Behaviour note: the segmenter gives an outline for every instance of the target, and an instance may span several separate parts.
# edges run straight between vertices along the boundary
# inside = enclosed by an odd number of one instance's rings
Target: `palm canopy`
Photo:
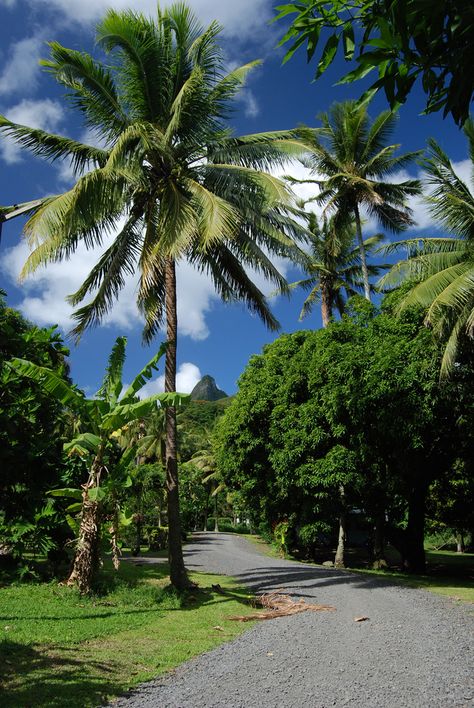
[[[419,180],[406,180],[398,183],[390,181],[389,177],[410,163],[419,154],[414,152],[401,155],[395,154],[400,145],[386,145],[395,127],[396,116],[389,111],[383,112],[371,122],[366,107],[351,101],[334,104],[328,113],[324,113],[319,116],[322,126],[315,131],[306,132],[303,128],[301,134],[310,145],[310,152],[303,162],[311,171],[314,179],[306,180],[318,186],[320,191],[314,198],[315,202],[325,205],[325,210],[335,212],[338,218],[345,219],[348,214],[352,214],[356,222],[357,239],[360,251],[365,296],[370,299],[369,271],[367,267],[365,249],[362,236],[360,212],[361,207],[385,228],[399,233],[413,223],[411,213],[406,203],[407,198],[420,192]]]
[[[457,175],[448,157],[434,140],[429,143],[429,154],[423,164],[427,177],[427,184],[431,191],[426,200],[432,215],[439,224],[456,235],[452,237],[413,239],[394,243],[384,249],[386,253],[406,249],[407,257],[395,265],[379,282],[379,287],[385,290],[392,289],[407,281],[413,285],[400,304],[401,310],[413,304],[426,308],[426,321],[446,343],[442,363],[442,375],[449,374],[456,360],[460,339],[464,335],[474,337],[474,197],[468,186]],[[474,164],[474,121],[470,118],[463,127],[468,140],[470,157]]]
[[[165,258],[188,258],[198,270],[208,272],[223,299],[241,298],[272,328],[278,326],[262,294],[246,273],[246,266],[261,272],[280,287],[286,286],[267,253],[290,255],[293,245],[291,238],[301,231],[286,210],[291,198],[284,184],[264,170],[284,164],[290,157],[303,153],[302,141],[292,130],[234,138],[225,125],[230,102],[258,62],[252,62],[226,74],[217,38],[221,27],[213,22],[204,32],[184,3],[159,11],[156,22],[136,12],[108,12],[97,28],[97,43],[111,58],[110,67],[86,54],[50,42],[51,58],[42,63],[66,89],[74,107],[81,112],[87,125],[104,147],[100,148],[0,119],[0,128],[21,145],[51,160],[68,159],[79,178],[71,190],[43,202],[26,224],[25,232],[33,249],[22,274],[26,275],[44,263],[70,257],[81,240],[89,249],[101,245],[106,233],[118,233],[71,301],[76,306],[92,293],[92,300],[76,312],[76,335],[100,320],[114,302],[128,275],[139,270],[138,304],[146,319],[145,337],[149,339],[163,322]]]
[[[344,224],[334,215],[329,218],[324,216],[319,224],[316,215],[311,212],[307,215],[310,251],[302,265],[308,276],[289,285],[290,289],[300,288],[310,291],[303,305],[300,315],[300,321],[311,312],[316,302],[321,302],[323,326],[327,326],[335,307],[341,316],[344,312],[346,299],[360,292],[364,288],[361,260],[360,247],[354,244],[356,228],[353,221]],[[383,234],[376,234],[363,241],[366,255],[373,253],[383,239]],[[368,268],[369,276],[376,276],[389,266],[382,264],[376,265],[370,264]],[[371,290],[375,289],[371,284]]]

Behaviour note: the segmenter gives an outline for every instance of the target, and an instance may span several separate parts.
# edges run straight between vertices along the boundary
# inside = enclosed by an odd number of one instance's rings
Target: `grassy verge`
[[[53,584],[29,584],[0,587],[0,664],[2,668],[0,683],[0,704],[3,708],[36,707],[70,708],[98,706],[139,683],[171,669],[186,660],[240,634],[248,626],[226,619],[231,615],[251,611],[245,603],[247,595],[228,578],[205,574],[191,574],[200,587],[183,599],[167,587],[167,564],[134,565],[124,562],[116,579],[108,568],[105,573],[102,592],[90,598],[81,597],[76,591]],[[214,592],[210,586],[218,582],[226,592],[225,596]]]
[[[431,592],[465,602],[474,603],[474,554],[459,554],[449,551],[426,551],[427,573],[423,575],[409,575],[394,569],[374,570],[367,568],[367,561],[359,552],[349,551],[347,555],[348,570],[377,576],[392,580],[397,583],[412,587],[425,589]],[[274,547],[258,536],[246,536],[262,553],[273,558],[282,557]],[[334,556],[333,551],[327,551],[324,555],[330,558]],[[396,564],[396,551],[390,559]],[[291,556],[284,556],[292,560],[299,560]]]
[[[446,596],[459,601],[474,603],[474,554],[458,554],[447,551],[426,551],[427,573],[422,575],[416,574],[410,575],[390,569],[386,570],[373,570],[365,568],[355,567],[350,569],[359,572],[376,575],[393,580],[398,583],[412,587],[425,589],[436,594]]]

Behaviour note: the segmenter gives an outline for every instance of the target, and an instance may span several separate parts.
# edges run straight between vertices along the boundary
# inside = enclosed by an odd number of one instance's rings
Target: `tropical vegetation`
[[[447,571],[454,560],[440,549],[452,548],[461,582],[441,578],[442,592],[473,598],[465,584],[474,540],[474,347],[474,196],[449,157],[433,139],[426,151],[404,153],[391,140],[397,117],[388,110],[371,119],[367,101],[333,104],[318,125],[235,137],[229,126],[232,102],[259,61],[229,70],[215,21],[204,29],[185,3],[177,3],[147,17],[135,11],[108,11],[97,27],[97,57],[50,42],[50,58],[43,62],[87,130],[83,142],[0,118],[0,136],[50,162],[61,161],[72,168],[75,183],[65,192],[0,208],[0,226],[25,216],[24,233],[31,249],[22,276],[74,255],[80,245],[100,253],[90,273],[69,301],[75,308],[74,338],[103,321],[129,281],[136,278],[136,309],[146,344],[164,330],[166,340],[134,378],[125,373],[126,337],[116,338],[99,391],[90,397],[74,383],[68,350],[57,327],[39,328],[0,298],[0,582],[6,614],[16,621],[0,628],[7,705],[31,704],[96,705],[241,631],[224,618],[246,598],[229,580],[186,572],[181,544],[196,530],[257,534],[273,543],[273,554],[342,567],[357,566],[425,587],[435,564]],[[474,121],[466,117],[473,92],[464,40],[473,22],[457,3],[434,2],[430,17],[420,15],[421,0],[368,2],[305,0],[278,7],[279,19],[290,18],[288,58],[306,42],[310,61],[326,35],[316,74],[327,71],[341,42],[348,61],[359,47],[359,68],[344,78],[348,83],[377,69],[378,77],[365,98],[384,88],[392,109],[407,98],[417,78],[422,78],[429,112],[442,109],[463,126],[474,161]],[[239,380],[237,395],[228,397],[213,384],[219,400],[194,400],[176,392],[178,321],[177,271],[184,263],[206,276],[225,303],[241,302],[273,332],[280,326],[255,276],[263,276],[280,295],[305,290],[300,320],[320,304],[322,328],[282,334],[250,359]],[[411,198],[424,199],[439,232],[390,243],[387,235],[414,227]],[[144,394],[163,360],[164,393]],[[398,173],[417,159],[423,179],[406,179]],[[303,204],[291,192],[302,181],[315,191]],[[205,397],[209,376],[193,390],[193,398]],[[295,282],[289,284],[275,264],[282,261]],[[454,20],[438,38],[434,30]],[[311,173],[301,180],[301,164]]]
[[[352,83],[376,72],[377,78],[362,96],[362,101],[368,101],[382,89],[392,110],[405,102],[416,85],[420,83],[427,98],[425,113],[443,110],[444,117],[450,113],[457,124],[462,124],[469,116],[474,87],[470,70],[472,59],[470,40],[474,27],[474,8],[463,0],[434,0],[428,4],[423,0],[405,0],[402,4],[396,0],[314,0],[296,0],[276,7],[277,15],[275,19],[284,20],[290,16],[292,21],[280,44],[291,43],[284,60],[290,59],[299,47],[306,45],[308,62],[320,51],[316,72],[316,78],[324,74],[334,60],[340,48],[346,62],[357,62],[357,66],[340,79],[339,83]]]
[[[312,177],[304,180],[290,179],[293,183],[303,182],[314,183],[319,189],[313,200],[324,207],[327,212],[335,212],[334,226],[338,230],[344,225],[350,215],[354,220],[361,264],[362,276],[365,297],[370,301],[370,287],[369,274],[362,230],[361,208],[365,210],[369,217],[376,219],[383,228],[395,232],[403,231],[414,223],[406,201],[420,192],[419,180],[390,181],[390,177],[407,165],[416,157],[417,153],[396,155],[399,145],[387,145],[387,140],[393,131],[397,117],[389,111],[383,112],[371,122],[366,108],[352,101],[334,104],[328,113],[323,113],[319,117],[323,126],[307,135],[308,151],[304,159],[305,166],[309,168]]]
[[[400,305],[401,309],[417,303],[426,310],[426,321],[446,344],[441,369],[444,375],[450,373],[458,360],[459,349],[463,341],[474,336],[474,196],[468,185],[458,176],[448,156],[434,140],[429,141],[429,152],[423,163],[429,190],[428,205],[435,222],[455,236],[413,239],[393,243],[383,248],[386,254],[406,250],[407,257],[395,264],[379,283],[380,288],[388,289],[406,281],[412,282],[412,287]],[[464,130],[467,137],[470,157],[474,162],[474,122],[470,119],[465,123]]]
[[[76,311],[74,333],[78,338],[87,327],[100,322],[133,272],[139,271],[137,306],[145,318],[144,337],[149,342],[165,322],[166,328],[165,392],[176,390],[176,344],[177,340],[176,265],[186,259],[199,271],[207,273],[223,300],[243,300],[272,330],[278,326],[263,296],[246,271],[250,267],[284,289],[286,284],[268,254],[296,257],[292,237],[301,234],[301,228],[290,218],[291,198],[285,185],[265,170],[285,164],[290,156],[303,152],[302,142],[293,130],[234,138],[225,123],[231,102],[257,61],[226,73],[218,38],[221,27],[214,22],[204,31],[187,5],[177,4],[159,11],[155,21],[133,11],[109,11],[97,28],[97,42],[110,58],[110,63],[96,61],[91,55],[50,42],[51,57],[42,64],[59,82],[102,147],[86,144],[0,119],[0,129],[20,145],[49,160],[66,160],[73,167],[77,181],[69,191],[43,200],[26,223],[25,233],[34,248],[23,270],[24,276],[46,263],[68,258],[82,241],[89,248],[102,245],[104,232],[116,234],[78,291],[69,297],[76,306],[92,294],[92,299]],[[187,581],[182,555],[177,464],[176,413],[171,405],[166,410],[166,448],[171,580],[176,587],[186,587]]]

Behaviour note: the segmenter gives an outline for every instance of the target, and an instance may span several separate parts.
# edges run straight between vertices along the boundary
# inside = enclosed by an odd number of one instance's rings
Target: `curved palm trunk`
[[[180,590],[187,588],[190,584],[184,564],[182,549],[181,526],[179,503],[179,491],[177,457],[177,437],[176,408],[168,405],[165,412],[166,420],[166,471],[167,501],[169,536],[168,543],[168,555],[170,570],[170,579],[173,586]],[[171,258],[167,258],[165,266],[166,320],[168,346],[166,351],[165,368],[165,392],[176,392],[176,363],[177,321],[175,261]]]
[[[370,292],[369,275],[367,265],[365,248],[363,240],[361,222],[358,206],[357,203],[354,208],[354,213],[356,225],[357,240],[360,251],[362,273],[363,275],[364,291],[364,295],[367,300],[371,301]]]

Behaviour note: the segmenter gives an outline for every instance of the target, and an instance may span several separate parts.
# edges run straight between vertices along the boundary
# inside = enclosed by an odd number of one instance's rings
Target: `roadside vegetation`
[[[32,248],[22,275],[69,257],[80,243],[100,245],[105,229],[117,235],[70,301],[76,309],[74,336],[101,322],[135,269],[140,277],[136,300],[145,322],[143,336],[153,347],[149,361],[126,388],[122,381],[126,339],[117,338],[99,391],[90,398],[71,380],[66,343],[56,327],[38,328],[7,304],[7,293],[0,293],[0,660],[3,666],[1,706],[94,706],[237,634],[242,628],[225,617],[245,613],[245,593],[226,579],[187,573],[181,547],[191,532],[204,530],[261,535],[278,555],[365,572],[473,602],[474,526],[474,197],[445,152],[432,140],[427,152],[404,153],[390,140],[397,118],[390,110],[373,117],[368,101],[335,103],[313,126],[241,136],[232,135],[227,119],[232,103],[257,61],[226,73],[217,22],[203,29],[187,5],[178,3],[149,18],[133,11],[108,11],[96,30],[101,60],[51,41],[45,67],[66,92],[100,147],[23,126],[0,115],[0,136],[48,161],[67,160],[77,179],[71,190],[0,208],[0,224],[25,214],[24,232]],[[281,295],[303,287],[307,293],[302,312],[310,329],[279,336],[248,362],[234,397],[216,401],[190,401],[176,390],[177,304],[175,266],[183,260],[208,275],[223,302],[240,301],[273,332],[280,328],[266,297],[252,279],[251,272],[264,276]],[[474,161],[474,121],[469,118],[471,65],[434,79],[430,67],[446,49],[433,38],[431,22],[424,20],[432,48],[427,63],[414,53],[404,69],[380,58],[400,39],[400,16],[378,17],[380,3],[370,2],[354,24],[385,35],[374,59],[381,72],[373,91],[384,88],[392,108],[408,97],[414,81],[422,75],[428,111],[443,109],[462,126]],[[280,7],[280,19],[298,13],[284,41],[309,42],[309,61],[318,45],[321,7],[333,33],[323,51],[318,75],[328,69],[341,40],[348,61],[354,57],[357,34],[345,15],[347,3],[315,0]],[[422,198],[441,235],[390,242],[389,232],[400,234],[414,224],[409,201]],[[141,398],[142,387],[158,372],[165,375],[165,393]],[[290,259],[302,278],[288,284],[274,264],[276,258]],[[314,187],[314,195],[301,204],[290,188],[302,181]],[[424,181],[397,178],[416,162],[424,168]],[[468,24],[457,19],[452,44],[459,49]],[[309,170],[304,181],[290,176],[297,160]],[[414,36],[419,36],[418,0],[411,1]],[[323,328],[311,329],[310,314],[320,306]],[[149,564],[143,556],[166,557],[168,562]],[[230,591],[225,596],[211,589],[216,581]],[[444,2],[433,3],[442,20]],[[166,343],[154,340],[165,329]]]
[[[3,668],[0,689],[2,706],[13,708],[19,706],[98,706],[140,683],[172,669],[181,663],[234,637],[243,631],[245,625],[228,619],[231,615],[245,615],[256,610],[246,604],[247,594],[226,577],[191,573],[191,579],[200,585],[185,595],[180,595],[168,585],[169,568],[166,563],[136,565],[129,562],[123,563],[117,575],[108,561],[94,593],[89,596],[82,595],[76,590],[52,582],[3,585],[0,627],[0,659]],[[211,588],[218,583],[228,594],[218,593]]]

